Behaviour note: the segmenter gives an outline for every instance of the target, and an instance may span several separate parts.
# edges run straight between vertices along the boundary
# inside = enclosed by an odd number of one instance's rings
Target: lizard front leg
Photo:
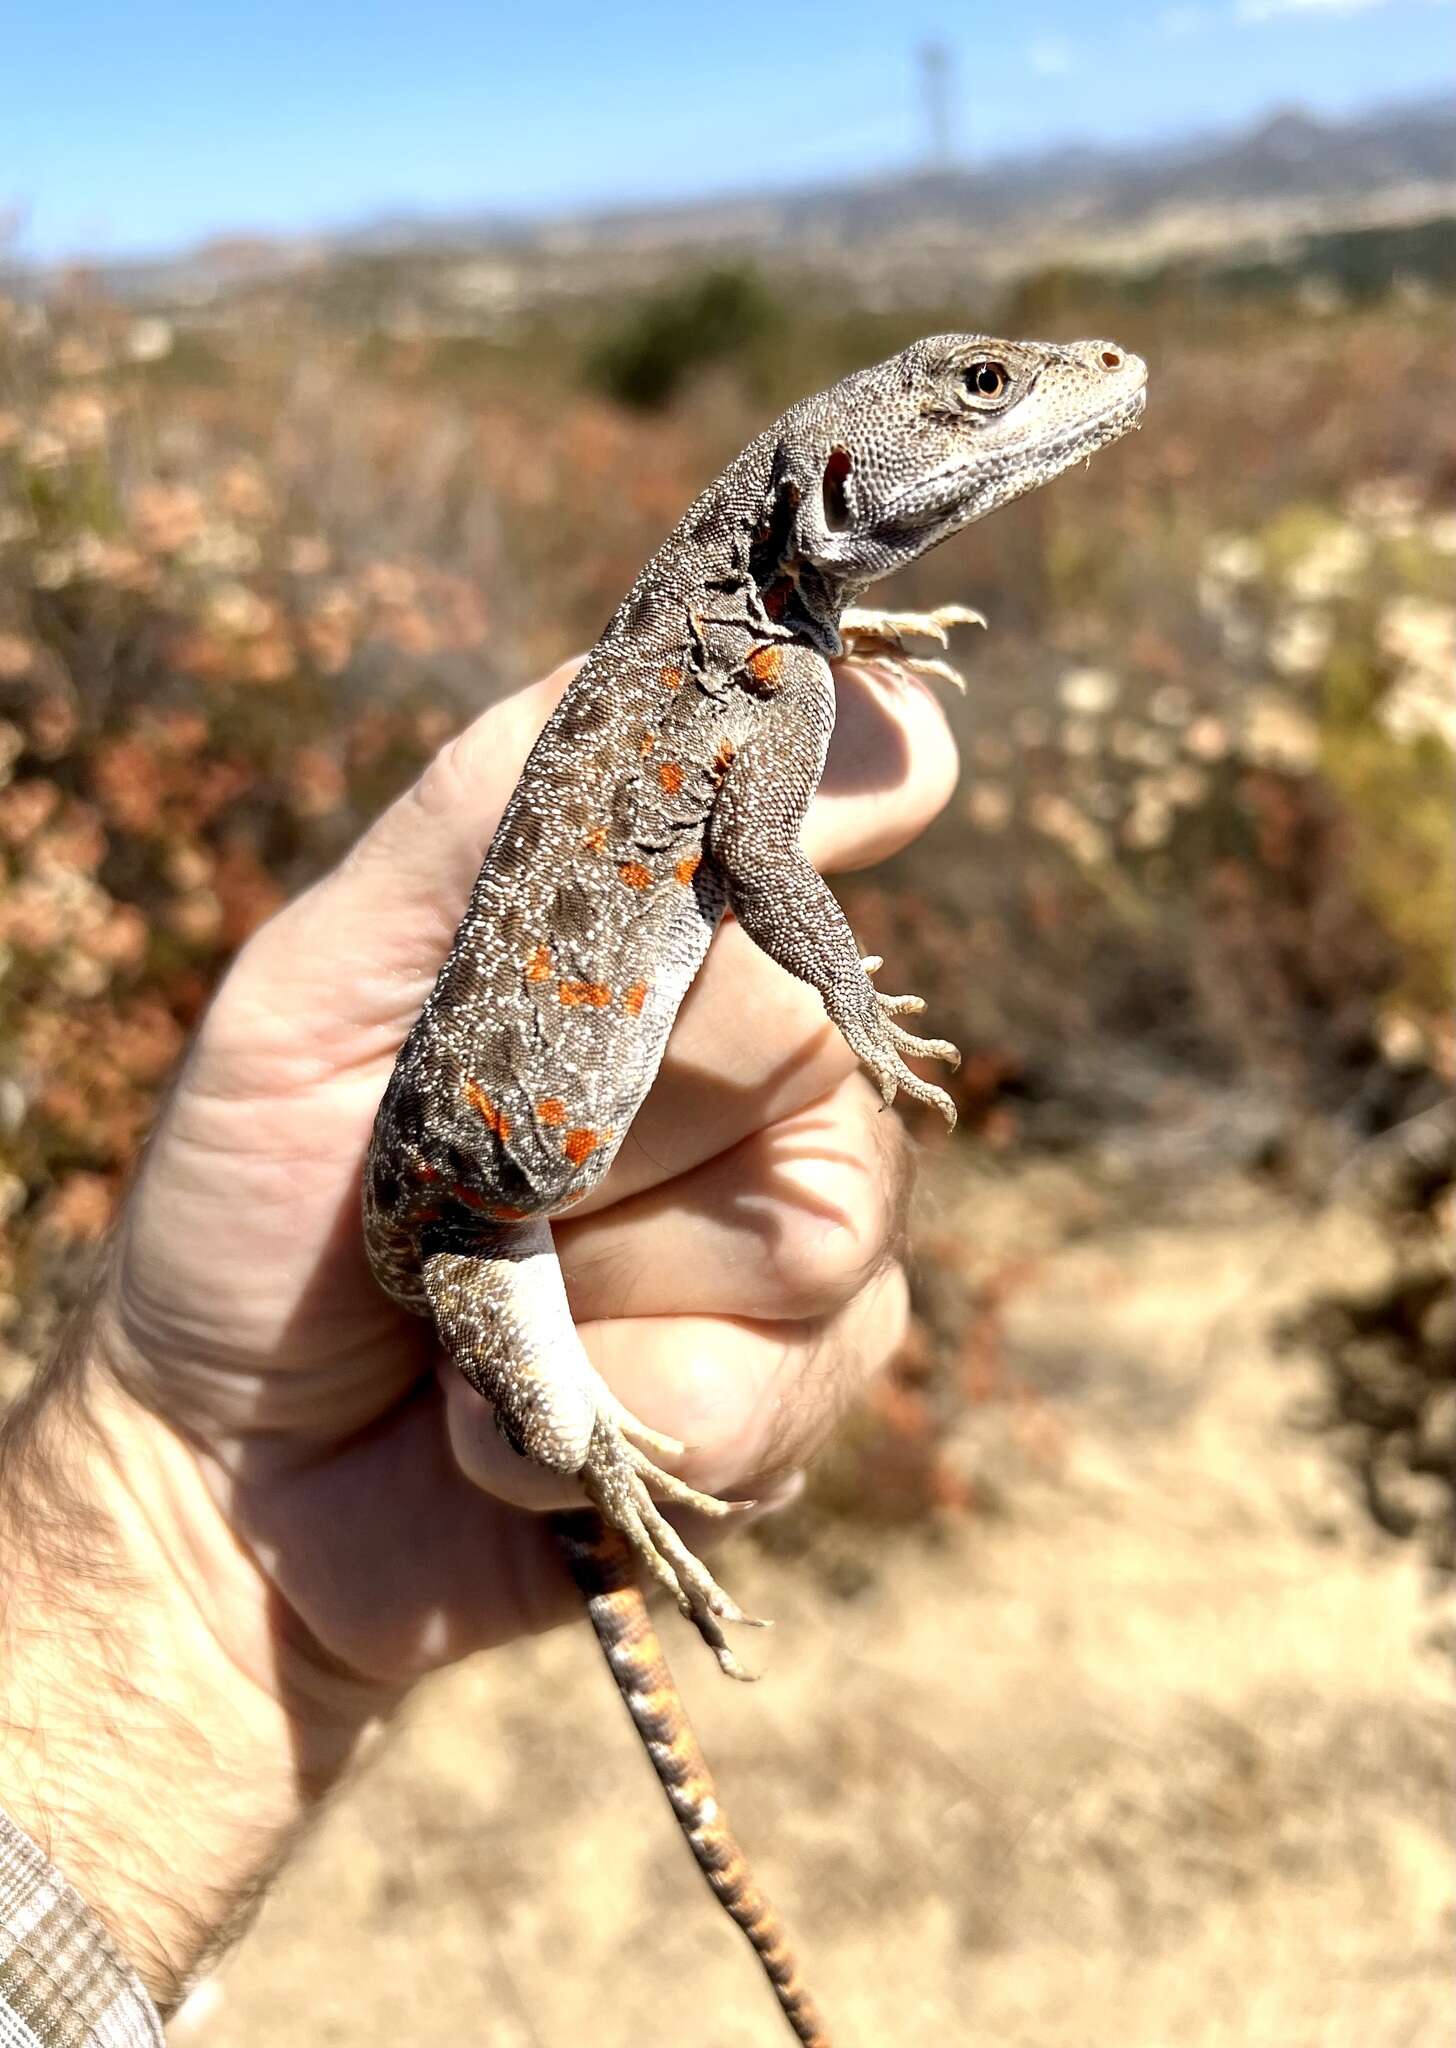
[[[729,904],[748,934],[770,957],[818,990],[830,1018],[875,1078],[887,1105],[900,1093],[939,1110],[953,1128],[956,1110],[949,1095],[910,1070],[906,1057],[930,1057],[957,1066],[960,1054],[949,1041],[918,1038],[895,1020],[924,1008],[919,998],[883,996],[869,979],[879,960],[861,958],[844,913],[798,844],[801,821],[819,780],[835,720],[834,682],[825,661],[806,647],[786,649],[772,669],[776,688],[759,713],[752,737],[739,749],[717,795],[708,828],[708,849],[727,886]]]

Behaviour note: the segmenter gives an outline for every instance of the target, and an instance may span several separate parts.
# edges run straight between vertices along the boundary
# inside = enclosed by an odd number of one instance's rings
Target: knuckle
[[[911,1321],[910,1288],[904,1265],[891,1257],[846,1308],[826,1323],[820,1354],[838,1413],[858,1395],[862,1389],[891,1366],[907,1344]]]
[[[480,744],[477,732],[477,725],[469,727],[443,744],[407,793],[406,804],[411,811],[432,818],[451,812],[466,800],[474,778],[475,763]]]
[[[877,1093],[865,1087],[866,1109],[875,1148],[876,1177],[884,1210],[884,1224],[887,1247],[897,1255],[903,1253],[908,1239],[910,1210],[914,1190],[917,1156],[909,1131],[899,1114],[886,1114]]]
[[[886,1260],[862,1289],[836,1312],[821,1319],[816,1341],[799,1355],[799,1400],[786,1406],[782,1438],[776,1445],[779,1464],[796,1464],[813,1453],[862,1390],[889,1367],[906,1346],[910,1325],[909,1283],[903,1265],[893,1257]]]
[[[878,1094],[856,1075],[843,1093],[843,1146],[837,1147],[832,1196],[822,1186],[814,1198],[786,1204],[773,1245],[773,1285],[783,1314],[805,1317],[834,1313],[855,1298],[896,1260],[904,1245],[913,1155],[900,1119],[882,1113]]]
[[[874,1274],[883,1258],[883,1242],[866,1217],[845,1204],[833,1219],[795,1207],[789,1211],[774,1247],[774,1286],[779,1314],[796,1318],[818,1317],[837,1310],[854,1297]]]
[[[867,1378],[885,1370],[905,1348],[909,1338],[911,1319],[910,1286],[905,1268],[899,1259],[891,1259],[885,1265],[871,1298],[867,1300],[856,1347],[857,1361],[862,1376]]]

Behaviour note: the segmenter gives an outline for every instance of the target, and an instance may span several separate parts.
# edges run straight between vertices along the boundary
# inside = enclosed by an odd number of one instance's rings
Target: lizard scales
[[[820,778],[835,717],[830,658],[852,651],[905,656],[905,640],[976,616],[954,607],[921,618],[847,610],[862,589],[1136,426],[1146,398],[1143,362],[1105,340],[1058,344],[941,334],[791,407],[711,483],[642,571],[538,738],[497,829],[437,984],[401,1051],[377,1117],[364,1182],[365,1233],[374,1274],[397,1303],[433,1319],[443,1344],[520,1454],[578,1480],[591,1509],[557,1516],[557,1532],[620,1691],[701,1869],[758,1954],[792,2030],[806,2048],[829,2048],[776,1916],[758,1891],[726,1822],[647,1617],[641,1572],[665,1585],[731,1675],[742,1675],[724,1625],[746,1619],[660,1512],[659,1500],[729,1513],[660,1466],[683,1448],[626,1412],[591,1366],[571,1320],[548,1224],[600,1184],[656,1074],[673,1019],[726,908],[773,959],[819,990],[828,1013],[891,1102],[901,1092],[955,1120],[950,1098],[907,1066],[907,1057],[958,1058],[947,1042],[916,1038],[897,1020],[921,1005],[876,991],[839,906],[799,849],[799,825]],[[943,662],[906,665],[953,676]]]

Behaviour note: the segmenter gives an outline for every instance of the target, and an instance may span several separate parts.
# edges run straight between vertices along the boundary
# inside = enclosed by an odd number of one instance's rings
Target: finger
[[[575,1320],[692,1313],[780,1320],[823,1318],[854,1298],[902,1241],[910,1181],[911,1152],[899,1119],[885,1115],[878,1092],[858,1073],[844,1076],[826,1097],[704,1162],[690,1173],[557,1231],[557,1239]]]
[[[659,1076],[628,1132],[606,1181],[574,1212],[581,1218],[693,1169],[767,1125],[794,1116],[834,1088],[860,1064],[837,1028],[830,1023],[818,991],[769,960],[734,921],[721,929],[678,1014]]]
[[[692,1316],[616,1319],[584,1326],[581,1333],[593,1363],[629,1410],[692,1448],[677,1464],[690,1485],[729,1498],[751,1497],[804,1463],[817,1449],[860,1384],[887,1364],[903,1344],[908,1322],[908,1292],[903,1269],[894,1261],[880,1269],[849,1303],[828,1318],[771,1323]],[[497,1498],[537,1510],[580,1502],[579,1488],[512,1453],[495,1429],[490,1409],[453,1368],[442,1369],[453,1453],[467,1477]]]
[[[695,1168],[760,1129],[796,1114],[831,1091],[859,1067],[855,1055],[828,1019],[819,993],[770,960],[733,920],[719,929],[705,962],[679,1010],[661,1069],[605,1180],[576,1213],[580,1218]]]
[[[959,765],[956,744],[939,701],[923,683],[877,663],[836,663],[836,728],[819,790],[806,820],[802,840],[811,861],[822,873],[844,872],[879,863],[917,837],[944,807],[954,790]]]
[[[340,1695],[349,1707],[353,1673],[377,1685],[398,1687],[477,1650],[580,1616],[580,1597],[565,1571],[550,1523],[540,1514],[523,1513],[466,1480],[450,1450],[441,1394],[427,1381],[416,1398],[394,1408],[378,1429],[363,1432],[325,1458],[298,1459],[294,1447],[276,1461],[255,1439],[246,1458],[226,1472],[210,1472],[210,1484],[225,1501],[247,1552],[274,1582],[301,1662],[314,1644],[323,1658],[305,1662],[308,1696],[316,1701]],[[235,1635],[239,1659],[267,1685],[276,1685],[280,1638],[280,1604],[271,1601],[238,1621]],[[754,1516],[789,1502],[801,1479],[795,1469],[779,1481],[760,1481]],[[692,1540],[706,1550],[724,1530],[698,1517]]]

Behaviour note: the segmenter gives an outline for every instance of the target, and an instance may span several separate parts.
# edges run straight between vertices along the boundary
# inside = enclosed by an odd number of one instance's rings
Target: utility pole
[[[944,172],[950,168],[953,158],[951,105],[954,67],[951,50],[946,43],[935,40],[924,43],[919,50],[919,59],[925,148],[924,169],[930,173]]]

